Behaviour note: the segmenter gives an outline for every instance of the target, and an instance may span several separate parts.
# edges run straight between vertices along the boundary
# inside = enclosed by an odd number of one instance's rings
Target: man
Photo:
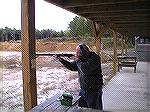
[[[79,44],[76,48],[76,52],[77,60],[70,62],[60,57],[57,57],[62,64],[68,69],[72,71],[78,71],[78,75],[79,79],[80,87],[81,88],[79,94],[82,97],[79,99],[79,103],[78,106],[102,110],[103,106],[102,105],[102,92],[103,78],[101,68],[101,60],[99,56],[95,53],[91,51],[89,51],[89,48],[84,44]]]

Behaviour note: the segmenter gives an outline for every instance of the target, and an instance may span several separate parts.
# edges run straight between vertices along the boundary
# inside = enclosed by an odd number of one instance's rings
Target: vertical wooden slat
[[[127,35],[125,42],[125,53],[127,56],[128,44],[128,37]]]
[[[113,74],[116,74],[117,62],[117,41],[116,32],[115,31],[111,31],[113,32],[113,61],[112,65],[113,69]]]
[[[123,40],[123,36],[124,35],[120,34],[121,38],[121,55],[124,55],[124,47]]]
[[[97,37],[98,39],[97,35],[98,37],[97,33],[96,24],[95,22],[92,22],[93,26],[93,32],[92,30],[93,36],[95,39],[96,52],[98,55],[98,46]]]
[[[137,49],[137,38],[138,40],[139,36],[136,37],[136,35],[134,39],[136,40],[134,40],[135,42],[134,48],[136,52]]]
[[[24,111],[28,111],[29,110],[33,107],[37,105],[37,95],[36,78],[36,72],[35,49],[35,1],[33,0],[22,0],[21,3],[21,27],[22,45],[22,67],[23,83],[23,87],[24,105]]]
[[[99,55],[101,48],[101,39],[103,34],[101,29],[97,29],[99,28],[97,27],[95,22],[93,22],[93,31],[95,39],[96,51],[97,54]],[[98,31],[99,31],[99,32],[98,33]]]
[[[101,40],[98,36],[96,39],[96,52],[99,56],[100,52]]]
[[[104,33],[101,27],[100,28],[100,29],[98,37],[98,42],[99,44],[98,49],[99,47],[98,52],[101,53],[102,51],[102,47],[101,49],[102,45],[102,41],[101,43],[103,37],[103,33]]]

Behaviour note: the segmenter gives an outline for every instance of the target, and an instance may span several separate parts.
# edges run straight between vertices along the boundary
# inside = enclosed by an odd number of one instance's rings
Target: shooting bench
[[[118,61],[118,70],[119,72],[121,68],[122,70],[122,67],[134,67],[134,72],[136,72],[137,58],[132,56],[133,57],[129,56],[119,56],[117,57]]]
[[[61,104],[61,101],[59,101],[59,98],[63,95],[59,93],[55,95],[47,100],[31,109],[29,112],[65,112],[71,109],[75,108],[75,106],[76,106],[78,101],[80,97],[80,96],[73,94],[75,95],[71,95],[73,96],[72,105],[70,106],[65,106]]]

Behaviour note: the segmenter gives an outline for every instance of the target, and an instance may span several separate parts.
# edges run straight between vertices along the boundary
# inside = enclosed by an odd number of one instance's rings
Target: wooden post
[[[99,37],[96,37],[96,52],[99,56],[100,55],[101,47],[101,36],[97,36]]]
[[[113,74],[116,74],[117,62],[117,40],[116,33],[113,29],[112,33],[113,31],[113,61],[112,65],[113,69]]]
[[[95,22],[93,22],[93,31],[95,39],[96,44],[95,42],[96,46],[96,52],[99,56],[100,55],[101,47],[101,39],[103,35],[102,29],[100,25],[98,30],[98,25],[97,27]],[[99,31],[99,32],[98,33],[98,31]]]
[[[135,41],[134,39],[135,43],[134,48],[136,52],[137,50],[137,40],[139,37],[140,36],[136,37],[135,35]]]
[[[22,0],[21,3],[21,27],[22,45],[22,67],[23,83],[23,87],[24,105],[24,111],[28,111],[29,110],[35,106],[37,105],[37,95],[36,78],[36,68],[35,45],[35,0]]]
[[[124,47],[123,40],[123,36],[124,35],[120,34],[121,38],[121,55],[124,55]]]
[[[128,44],[128,37],[127,35],[125,42],[125,53],[127,56]]]

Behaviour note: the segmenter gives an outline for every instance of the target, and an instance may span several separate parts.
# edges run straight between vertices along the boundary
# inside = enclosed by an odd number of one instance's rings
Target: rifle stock
[[[37,57],[42,56],[50,56],[57,55],[58,57],[62,56],[63,57],[67,57],[69,58],[75,55],[73,54],[69,53],[71,54],[67,53],[50,53],[48,54],[36,54]]]

